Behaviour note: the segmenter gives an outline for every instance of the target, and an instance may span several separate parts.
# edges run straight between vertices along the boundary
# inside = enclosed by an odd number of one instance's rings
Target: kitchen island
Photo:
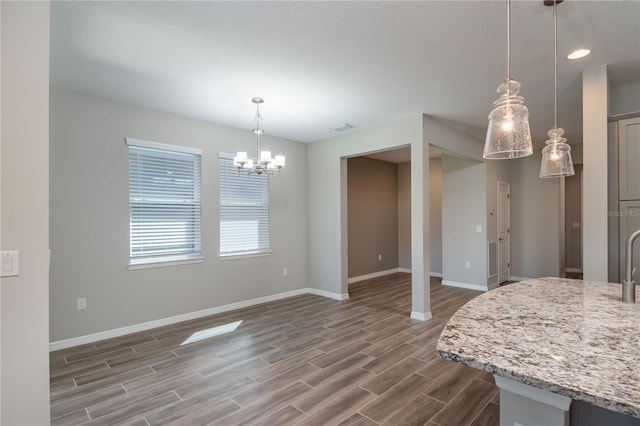
[[[552,425],[629,424],[640,424],[640,303],[622,303],[621,298],[621,285],[559,278],[542,278],[507,285],[480,295],[465,305],[453,315],[443,330],[436,349],[441,357],[492,373],[500,390],[501,425]],[[571,411],[573,419],[569,419],[569,411],[572,401],[577,401]]]

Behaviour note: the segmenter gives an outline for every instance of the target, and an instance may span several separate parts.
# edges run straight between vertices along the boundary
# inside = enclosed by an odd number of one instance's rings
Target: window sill
[[[190,264],[201,263],[205,260],[203,256],[191,257],[177,257],[174,256],[170,257],[166,257],[150,258],[130,260],[128,267],[129,270],[133,270],[154,268],[163,267],[185,265]]]
[[[219,255],[219,260],[223,261],[230,260],[234,260],[251,258],[258,257],[270,256],[272,254],[271,250],[266,252],[247,253],[241,254]]]

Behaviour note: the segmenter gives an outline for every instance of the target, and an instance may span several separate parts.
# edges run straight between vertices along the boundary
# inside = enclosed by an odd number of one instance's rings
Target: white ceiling
[[[263,127],[268,134],[309,143],[339,134],[331,129],[347,123],[357,126],[351,132],[414,113],[431,114],[483,140],[487,119],[499,83],[506,78],[506,3],[502,1],[426,1],[410,2],[318,1],[298,2],[284,1],[149,2],[55,1],[51,3],[51,85],[251,130],[255,110],[250,97],[263,96]],[[590,47],[594,53],[579,61],[559,60],[559,125],[565,128],[570,143],[581,142],[581,71],[588,67],[609,63],[610,81],[614,87],[640,81],[640,1],[587,1],[567,0],[559,5],[559,54],[563,57],[576,47]],[[514,1],[512,5],[512,76],[521,82],[535,143],[542,146],[553,120],[553,12],[540,1]]]

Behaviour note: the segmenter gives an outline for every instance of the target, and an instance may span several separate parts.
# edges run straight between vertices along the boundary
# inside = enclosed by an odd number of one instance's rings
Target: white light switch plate
[[[0,254],[0,277],[10,277],[19,275],[19,251],[2,251]]]

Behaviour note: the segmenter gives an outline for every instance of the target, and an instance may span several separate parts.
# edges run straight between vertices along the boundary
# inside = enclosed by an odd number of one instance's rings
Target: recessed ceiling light
[[[592,52],[588,49],[579,49],[574,51],[567,56],[567,59],[572,60],[579,59],[584,57],[590,54]]]

